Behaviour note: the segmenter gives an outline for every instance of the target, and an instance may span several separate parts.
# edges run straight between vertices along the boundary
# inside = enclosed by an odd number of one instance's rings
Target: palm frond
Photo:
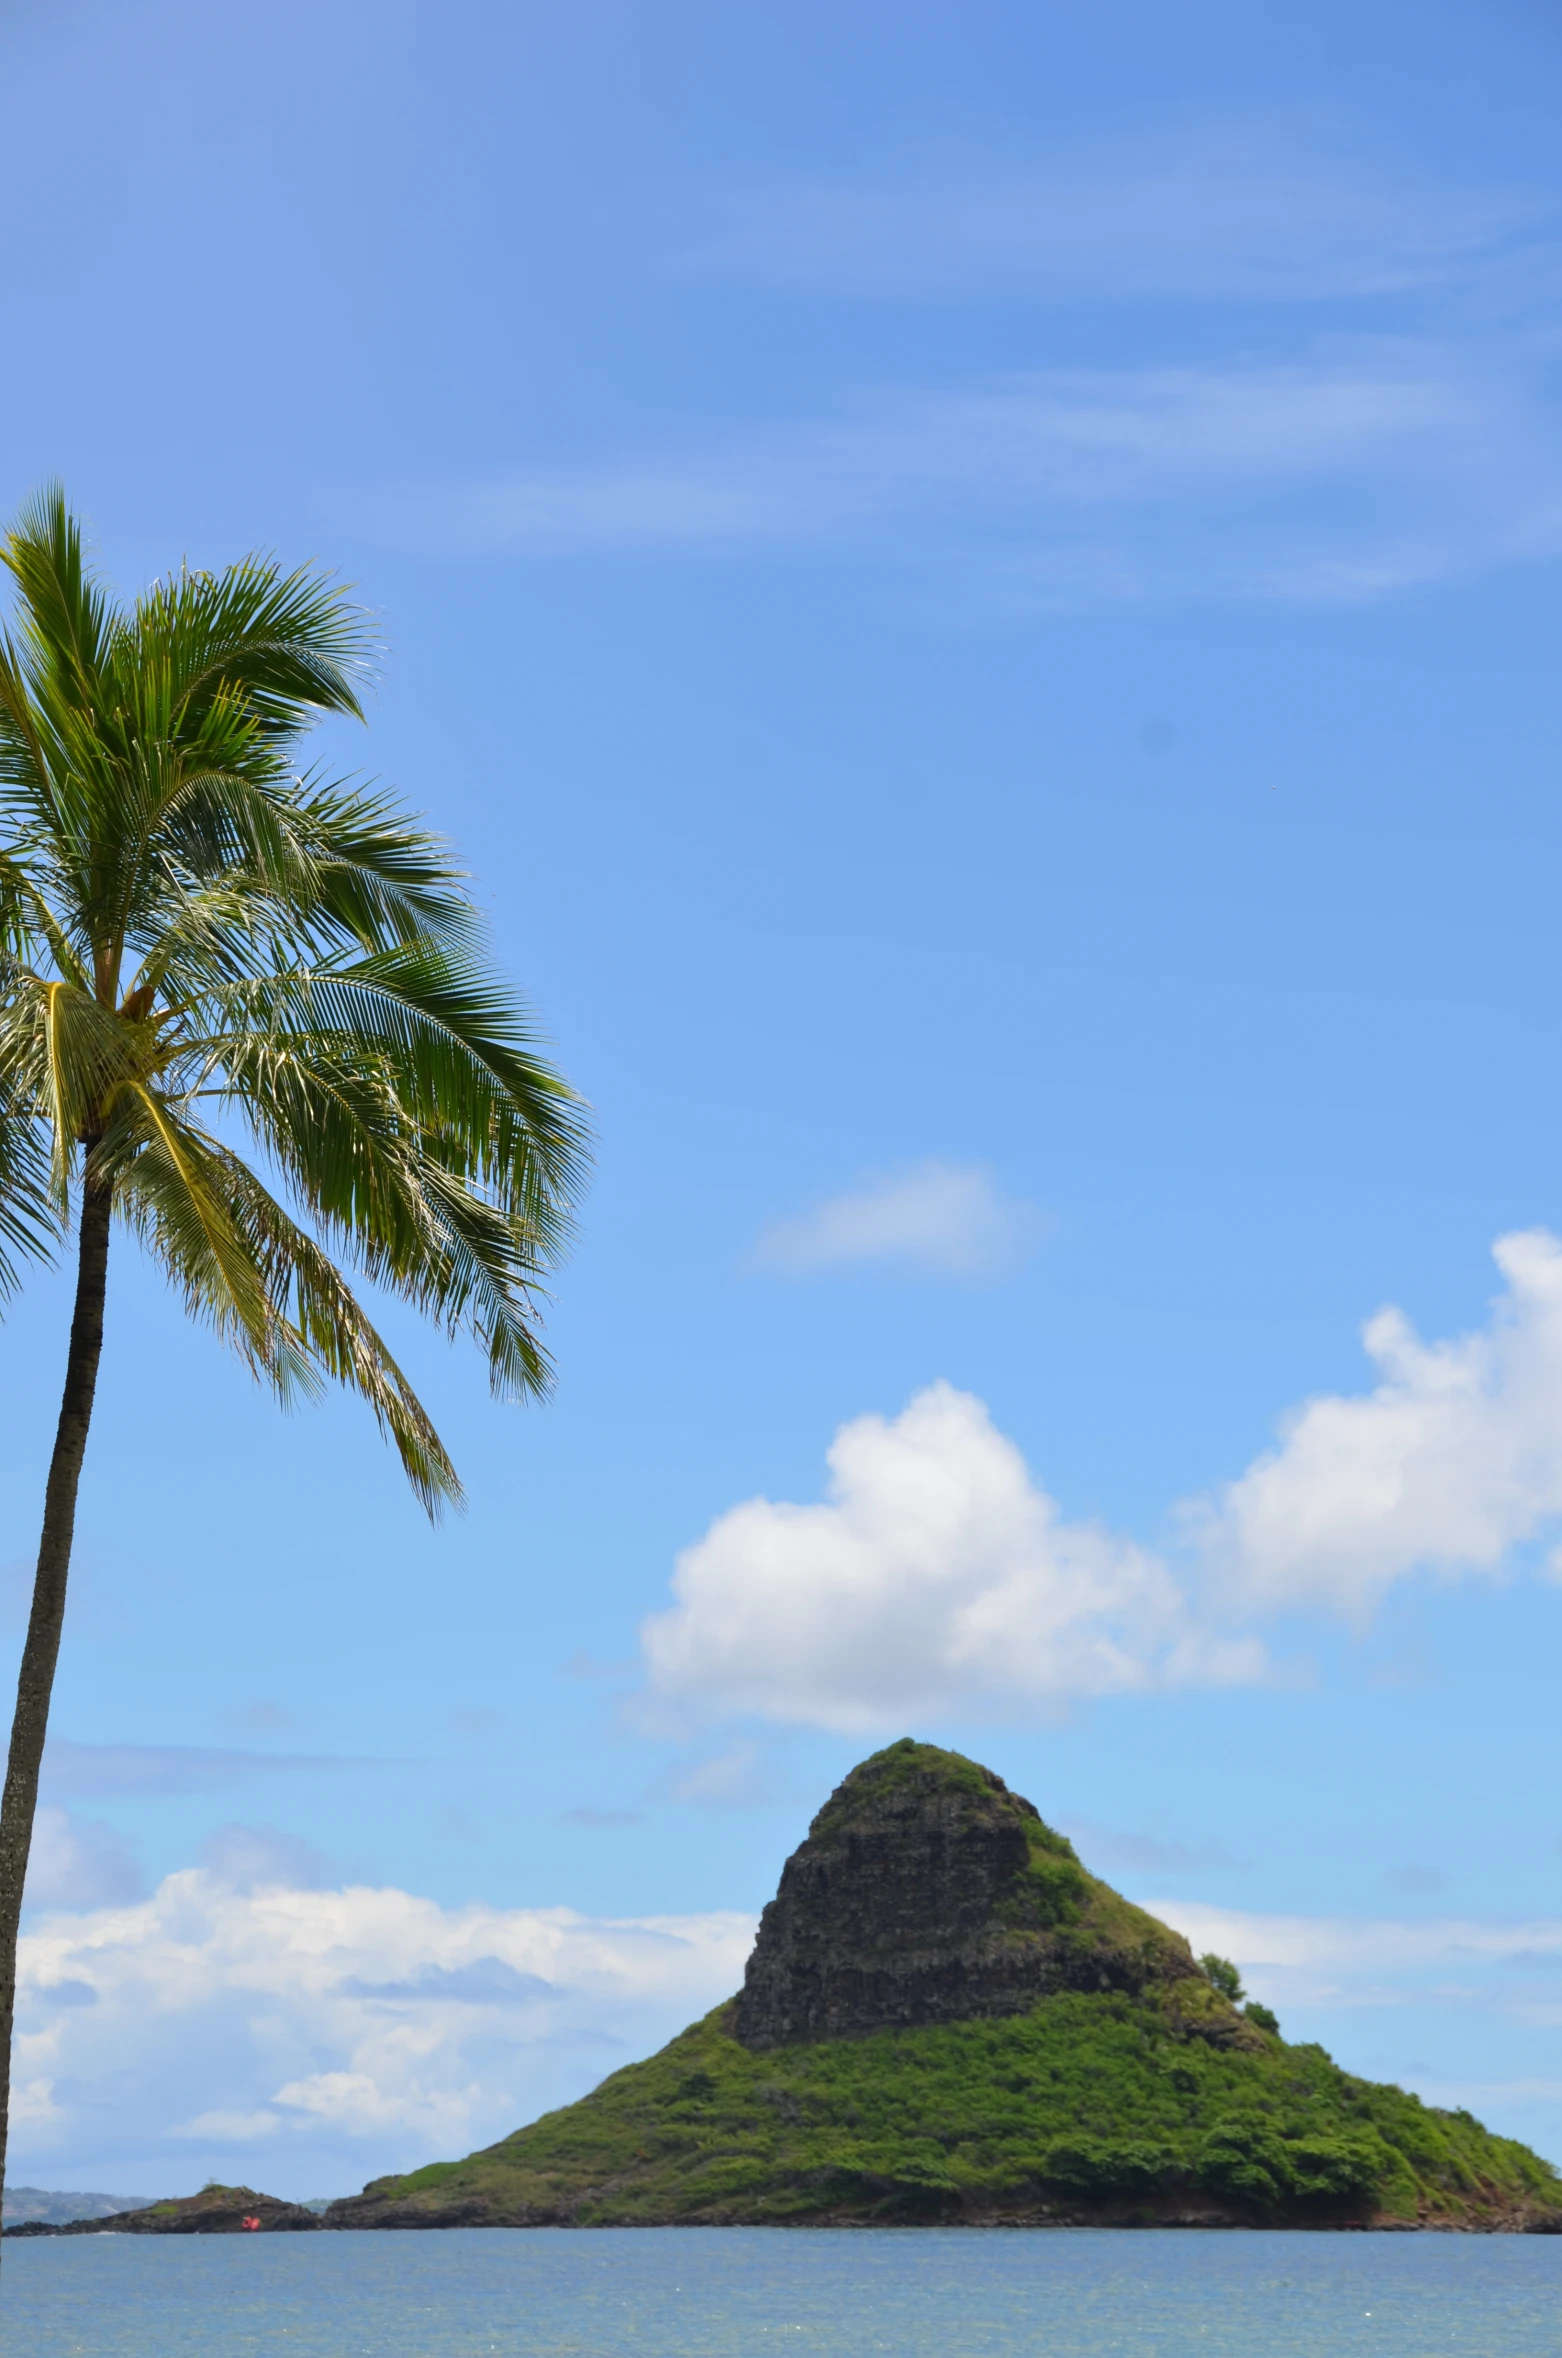
[[[48,793],[49,769],[44,727],[29,692],[25,658],[7,634],[0,633],[0,798],[23,798],[32,805]]]
[[[212,1046],[224,1059],[243,1054],[245,1028],[253,1045],[314,1040],[382,1059],[405,1116],[422,1131],[429,1151],[492,1187],[560,1244],[567,1232],[567,1202],[583,1180],[587,1143],[584,1103],[542,1057],[524,1011],[468,957],[427,940],[375,957],[281,975],[226,994],[222,1013],[238,1019],[231,1048],[218,1029]]]
[[[512,1398],[541,1393],[552,1375],[541,1338],[542,1281],[565,1249],[587,1158],[586,1110],[546,1057],[524,1010],[491,974],[479,915],[450,848],[375,786],[297,772],[296,741],[325,713],[358,716],[373,649],[366,618],[329,576],[252,557],[215,575],[185,570],[120,608],[91,576],[76,521],[52,486],[22,516],[0,550],[17,590],[14,628],[0,639],[0,1295],[27,1254],[54,1249],[77,1172],[90,1166],[197,1316],[286,1400],[336,1381],[367,1399],[429,1511],[459,1491],[438,1435],[350,1289],[338,1261],[484,1349],[494,1389]]]
[[[0,1299],[7,1299],[20,1288],[22,1260],[46,1263],[53,1259],[63,1234],[56,1196],[51,1186],[49,1136],[4,1074],[0,1072]]]
[[[20,1103],[45,1114],[50,1129],[50,1191],[62,1217],[68,1209],[70,1181],[78,1149],[95,1145],[122,1089],[138,1080],[142,1059],[132,1032],[88,992],[66,981],[44,981],[30,974],[19,977],[5,1013],[4,1071]]]
[[[116,1199],[184,1293],[186,1312],[205,1321],[285,1398],[310,1386],[310,1375],[279,1319],[243,1228],[235,1222],[229,1157],[218,1142],[174,1110],[156,1090],[143,1084],[123,1095],[101,1149],[103,1162],[116,1182]]]
[[[15,525],[0,543],[0,559],[15,576],[21,591],[21,627],[23,640],[37,665],[86,688],[98,672],[112,629],[112,607],[86,566],[80,525],[68,510],[62,486],[51,482],[23,506]]]
[[[465,1327],[482,1343],[495,1390],[511,1398],[547,1390],[551,1372],[537,1332],[542,1280],[558,1255],[568,1209],[543,1184],[510,1184],[507,1201],[485,1192],[471,1177],[478,1156],[453,1128],[425,1129],[392,1061],[357,1034],[329,1031],[318,1025],[223,1042],[223,1069],[231,1096],[323,1230],[360,1269],[453,1332]]]
[[[478,923],[461,875],[444,840],[411,822],[388,795],[369,787],[308,777],[301,781],[298,803],[299,823],[318,861],[322,911],[361,948],[370,951],[409,946],[432,933],[445,941],[468,940]]]
[[[180,1289],[189,1315],[213,1327],[275,1391],[284,1404],[332,1379],[363,1398],[396,1448],[413,1489],[431,1515],[462,1494],[445,1448],[414,1391],[328,1255],[306,1234],[236,1155],[161,1107],[155,1142],[130,1162],[120,1183],[121,1202],[143,1242]]]
[[[173,697],[197,724],[212,699],[238,694],[266,736],[292,737],[310,714],[335,711],[362,718],[358,686],[368,675],[373,649],[363,613],[351,606],[331,577],[304,569],[285,575],[269,560],[253,556],[216,574],[184,572],[141,596],[115,648],[114,669],[132,679],[148,661],[166,668]]]
[[[25,864],[11,855],[0,852],[0,940],[19,973],[27,968],[27,952],[35,940],[42,941],[62,978],[84,991],[91,989],[91,977],[82,967],[75,948]]]

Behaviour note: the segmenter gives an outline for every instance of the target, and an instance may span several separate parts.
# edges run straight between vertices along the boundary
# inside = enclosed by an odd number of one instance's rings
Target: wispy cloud
[[[670,1765],[661,1776],[657,1789],[659,1796],[677,1803],[716,1808],[749,1808],[775,1799],[776,1785],[773,1771],[755,1743],[743,1739],[712,1755]]]
[[[1092,304],[1139,299],[1288,303],[1390,296],[1448,283],[1510,242],[1548,228],[1553,207],[1520,191],[1456,186],[1384,157],[1382,140],[1311,137],[1295,123],[1234,133],[1205,129],[1052,161],[1044,168],[951,172],[873,183],[811,179],[711,199],[718,223],[679,255],[682,269],[817,294],[908,299],[1005,294]]]
[[[755,1255],[763,1265],[798,1272],[863,1263],[900,1263],[931,1274],[961,1278],[994,1275],[1022,1257],[1041,1225],[1035,1207],[1004,1197],[989,1170],[931,1159],[823,1201],[805,1214],[773,1223],[760,1236]]]
[[[874,551],[977,584],[998,603],[1063,605],[1170,595],[1347,600],[1562,546],[1562,440],[1524,355],[1514,351],[1477,365],[1430,341],[1380,339],[1329,347],[1296,362],[1037,372],[952,390],[890,393],[860,400],[833,419],[733,439],[720,447],[504,473],[476,482],[400,486],[372,501],[376,528],[393,541],[466,553],[737,553],[765,546]]]
[[[387,1764],[343,1756],[257,1751],[216,1747],[81,1743],[51,1738],[45,1756],[42,1778],[43,1792],[53,1800],[209,1793],[259,1777],[334,1771]]]

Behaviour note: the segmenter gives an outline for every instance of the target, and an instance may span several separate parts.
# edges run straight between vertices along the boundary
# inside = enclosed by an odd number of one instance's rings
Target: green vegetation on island
[[[1278,2225],[1372,2217],[1408,2225],[1562,2224],[1562,2189],[1552,2168],[1520,2144],[1490,2134],[1466,2113],[1436,2111],[1400,2089],[1352,2078],[1319,2049],[1267,2036],[1258,2051],[1218,2048],[1172,2023],[1163,2009],[1119,1995],[1065,1992],[1016,2017],[898,2030],[756,2054],[733,2039],[724,2005],[649,2060],[616,2073],[591,2095],[469,2158],[375,2183],[370,2200],[437,2225],[442,2215],[590,2225],[1044,2217],[1266,2219]]]
[[[1470,2117],[1345,2073],[1319,2046],[1287,2044],[1266,2007],[1242,2004],[1236,1970],[1218,1957],[1197,1962],[1180,1936],[1088,1874],[1068,1843],[990,1773],[959,1756],[904,1742],[862,1764],[823,1808],[766,1912],[742,1994],[585,2097],[466,2159],[380,2180],[326,2214],[326,2226],[774,2224],[962,2221],[1408,2226],[1562,2230],[1562,2183],[1549,2163]]]

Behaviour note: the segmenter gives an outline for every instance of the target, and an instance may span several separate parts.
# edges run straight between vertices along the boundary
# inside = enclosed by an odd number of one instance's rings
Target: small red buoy
[[[258,2231],[261,2224],[260,2218],[256,2215],[247,2215],[242,2218],[242,2226],[246,2231]]]

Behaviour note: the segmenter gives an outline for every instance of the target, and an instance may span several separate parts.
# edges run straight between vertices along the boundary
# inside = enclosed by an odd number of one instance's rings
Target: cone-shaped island
[[[463,2160],[376,2182],[324,2214],[323,2226],[945,2223],[1380,2226],[1562,2231],[1562,2180],[1529,2149],[1395,2088],[1353,2079],[1317,2047],[1286,2044],[1262,2008],[1244,2011],[1204,1972],[1181,1937],[1087,1873],[1069,1843],[993,1773],[958,1755],[904,1740],[857,1766],[821,1810],[765,1912],[742,1992],[644,2062],[619,2071],[584,2099]]]

